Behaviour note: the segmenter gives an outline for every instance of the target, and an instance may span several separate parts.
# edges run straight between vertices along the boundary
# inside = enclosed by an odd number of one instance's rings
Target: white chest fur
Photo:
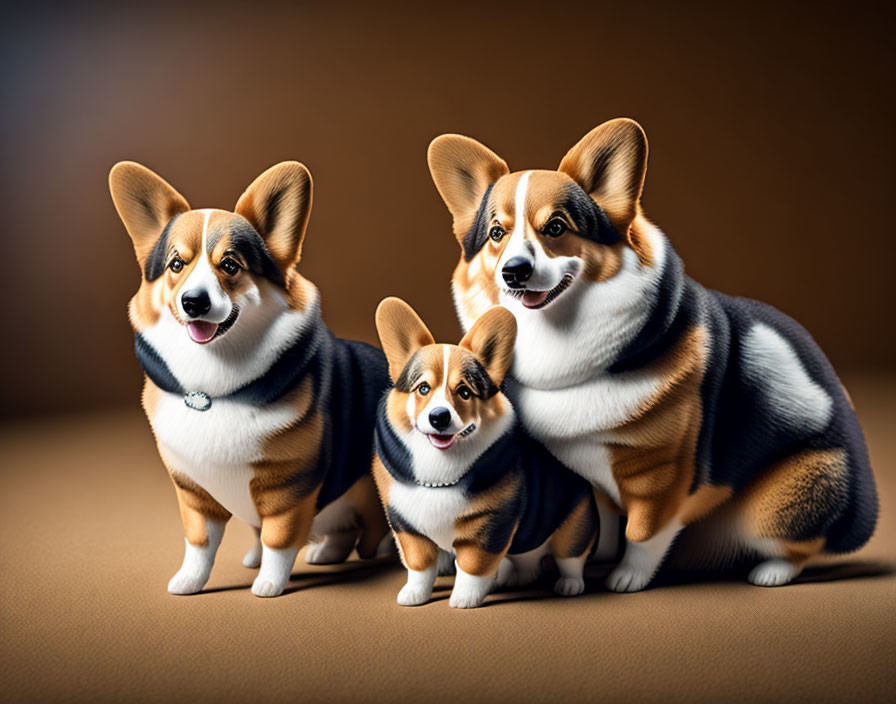
[[[468,505],[468,500],[463,489],[455,487],[430,488],[396,482],[390,486],[388,502],[412,527],[429,538],[444,550],[452,551],[455,537],[455,521]]]
[[[262,459],[265,440],[297,420],[298,413],[295,407],[286,401],[261,407],[226,399],[215,399],[208,411],[197,411],[187,407],[179,394],[160,392],[156,411],[150,421],[164,459],[172,469],[186,476],[207,491],[223,506],[234,515],[252,525],[260,526],[260,520],[249,490],[249,483],[255,473],[250,463]]]
[[[654,399],[661,389],[662,379],[644,370],[617,374],[601,373],[582,383],[565,388],[537,389],[523,386],[512,380],[508,380],[508,392],[525,427],[532,436],[539,440],[562,462],[595,485],[600,487],[618,503],[619,491],[612,474],[611,459],[606,444],[613,440],[613,431],[633,418]]]

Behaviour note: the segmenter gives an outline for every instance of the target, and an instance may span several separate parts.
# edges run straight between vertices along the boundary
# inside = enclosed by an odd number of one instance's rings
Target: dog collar
[[[214,397],[200,390],[185,388],[176,378],[160,355],[139,332],[135,337],[135,350],[137,358],[146,375],[156,386],[164,391],[182,395],[185,405],[194,410],[205,411],[210,409],[214,400],[223,399],[238,400],[259,405],[267,404],[277,400],[297,385],[304,375],[307,367],[321,346],[324,337],[320,334],[302,335],[288,348],[284,351],[264,374],[228,394]]]

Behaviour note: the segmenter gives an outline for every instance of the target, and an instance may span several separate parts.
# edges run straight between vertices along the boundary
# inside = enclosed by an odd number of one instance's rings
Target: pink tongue
[[[529,291],[525,293],[522,300],[524,305],[528,307],[533,307],[542,304],[546,299],[548,295],[548,291],[534,292]]]
[[[430,434],[428,437],[432,445],[439,449],[446,449],[450,447],[454,444],[455,439],[455,435],[446,435]]]
[[[192,321],[187,323],[188,333],[193,341],[199,343],[204,343],[210,341],[214,336],[218,328],[218,324],[205,321]]]

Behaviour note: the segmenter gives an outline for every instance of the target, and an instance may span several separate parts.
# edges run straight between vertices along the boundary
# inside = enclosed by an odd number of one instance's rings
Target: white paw
[[[612,591],[622,593],[639,591],[645,588],[651,580],[652,575],[646,573],[633,567],[625,565],[620,565],[611,572],[607,578],[606,583],[606,587]]]
[[[755,585],[769,587],[785,585],[792,581],[799,574],[800,569],[788,561],[780,559],[772,559],[763,562],[756,566],[748,575],[748,581]]]
[[[426,590],[414,585],[406,584],[400,591],[397,597],[397,604],[404,606],[414,606],[421,605],[429,601],[431,594],[431,590]]]
[[[505,558],[500,562],[497,575],[496,586],[500,588],[512,587],[516,582],[516,572],[513,564],[509,559]]]
[[[182,595],[193,594],[201,591],[208,579],[208,575],[203,573],[197,573],[191,570],[186,570],[182,568],[170,580],[167,588],[169,593],[173,594]]]
[[[454,589],[449,600],[449,607],[454,608],[475,608],[480,606],[483,602],[489,591],[473,590],[470,591]]]
[[[581,594],[584,590],[585,583],[583,578],[577,577],[561,577],[556,582],[554,586],[554,592],[559,595],[564,596],[575,596]]]
[[[282,584],[260,576],[253,582],[251,590],[254,595],[258,597],[275,597],[281,595],[285,587],[285,583]]]
[[[260,547],[254,547],[247,552],[242,561],[242,563],[245,567],[253,569],[260,567],[261,563],[261,548]]]

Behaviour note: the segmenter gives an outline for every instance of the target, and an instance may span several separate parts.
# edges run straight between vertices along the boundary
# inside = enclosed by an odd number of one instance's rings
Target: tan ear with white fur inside
[[[509,171],[507,164],[492,151],[474,139],[456,134],[445,134],[434,139],[428,148],[427,157],[429,168],[436,187],[454,219],[453,230],[458,240],[462,240],[472,226],[481,202],[488,188]]]
[[[122,161],[113,166],[109,175],[109,186],[114,205],[132,240],[139,265],[143,267],[149,254],[168,222],[176,215],[191,210],[185,198],[163,179],[145,166],[132,161]]]
[[[517,331],[517,324],[514,316],[509,310],[497,305],[478,318],[472,327],[462,339],[458,345],[471,351],[483,366],[496,386],[500,386],[513,362],[513,354]]]
[[[246,218],[262,237],[278,265],[285,271],[297,263],[301,256],[301,249],[312,206],[313,182],[309,170],[298,161],[284,161],[270,168],[256,178],[240,197],[235,208],[236,213]]]
[[[605,212],[622,237],[629,238],[631,225],[639,211],[647,164],[648,146],[646,135],[638,123],[628,118],[618,118],[604,123],[592,130],[575,145],[564,157],[557,170],[567,174],[585,190]],[[632,246],[638,251],[637,242],[631,241]]]
[[[380,302],[375,315],[376,327],[389,367],[390,376],[394,382],[398,380],[407,363],[420,348],[434,343],[434,339],[429,330],[411,306],[401,299],[394,297],[389,297]]]

